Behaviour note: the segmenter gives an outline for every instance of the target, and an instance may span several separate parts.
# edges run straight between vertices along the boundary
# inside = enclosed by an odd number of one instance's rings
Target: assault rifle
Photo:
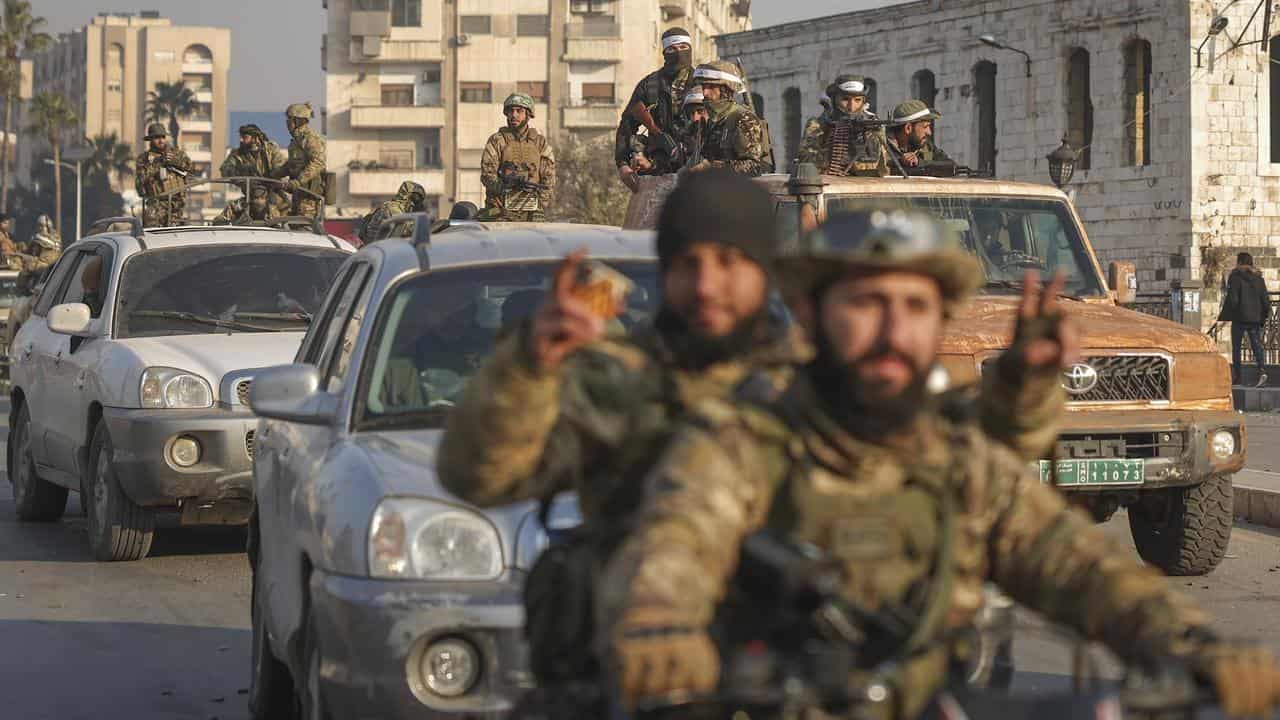
[[[648,132],[648,140],[645,153],[652,156],[660,154],[666,156],[673,166],[678,165],[680,150],[679,144],[671,135],[659,128],[649,109],[642,100],[637,100],[627,110],[628,114],[643,125]]]
[[[499,171],[499,179],[504,193],[517,190],[529,192],[547,191],[548,185],[531,182],[519,172],[513,162],[508,161],[501,165]]]

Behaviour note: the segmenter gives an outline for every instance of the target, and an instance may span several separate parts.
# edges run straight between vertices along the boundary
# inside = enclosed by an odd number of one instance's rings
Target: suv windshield
[[[898,204],[927,210],[941,217],[960,233],[966,247],[981,260],[988,282],[987,293],[1017,293],[1027,269],[1037,270],[1046,280],[1059,270],[1066,275],[1065,293],[1074,296],[1095,296],[1104,294],[1103,287],[1066,204],[1059,200],[968,196],[926,195],[899,197],[842,195],[827,197],[827,216],[873,205]]]
[[[439,270],[416,276],[400,284],[382,304],[381,316],[370,345],[370,361],[364,364],[357,424],[364,428],[441,428],[448,410],[460,395],[465,384],[492,351],[495,342],[533,313],[548,288],[558,260]],[[641,261],[607,261],[602,262],[630,277],[636,284],[623,315],[609,323],[611,331],[622,332],[648,320],[657,309],[656,263]]]
[[[122,271],[116,314],[116,337],[121,338],[226,332],[303,331],[322,302],[335,273],[348,255],[335,249],[256,244],[247,245],[185,246],[145,251],[129,258]]]

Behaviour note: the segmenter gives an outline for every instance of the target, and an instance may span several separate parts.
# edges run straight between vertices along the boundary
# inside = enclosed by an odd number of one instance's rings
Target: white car
[[[55,265],[29,319],[13,340],[10,432],[6,459],[19,519],[52,522],[65,512],[68,490],[80,492],[88,517],[88,539],[93,555],[100,560],[136,560],[148,554],[157,511],[180,510],[183,524],[245,523],[252,503],[251,462],[256,419],[245,402],[255,369],[290,362],[336,271],[354,248],[328,235],[258,227],[186,227],[143,230],[135,220],[130,231],[92,235],[72,245]]]

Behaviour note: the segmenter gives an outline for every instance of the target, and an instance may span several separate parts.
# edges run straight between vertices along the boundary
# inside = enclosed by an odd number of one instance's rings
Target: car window
[[[371,272],[370,267],[365,263],[356,266],[350,276],[347,284],[338,301],[315,358],[316,367],[326,372],[332,365],[335,350],[351,316],[352,309]],[[327,371],[325,385],[327,389]]]
[[[363,321],[368,308],[368,301],[373,288],[373,283],[365,279],[361,290],[353,306],[350,317],[346,323],[330,365],[324,388],[331,393],[338,393],[342,390]]]
[[[69,274],[69,278],[57,303],[85,303],[90,309],[91,317],[100,317],[110,275],[112,255],[110,248],[98,245],[86,249],[80,253],[74,267]]]
[[[411,277],[390,290],[387,298],[380,302],[379,317],[368,345],[370,355],[363,363],[356,416],[356,427],[439,427],[466,384],[493,350],[494,344],[534,312],[548,288],[557,262],[542,261],[435,270]],[[656,263],[645,261],[605,261],[637,283],[622,315],[609,323],[610,332],[621,333],[650,320],[657,307]]]
[[[316,365],[324,345],[324,340],[330,328],[336,307],[340,302],[351,277],[363,264],[353,263],[342,268],[327,296],[320,313],[310,325],[297,354],[297,362]]]
[[[63,287],[71,271],[72,267],[76,265],[82,252],[79,248],[63,255],[53,268],[52,272],[45,284],[38,302],[33,309],[33,315],[46,316],[49,309],[62,294]]]
[[[117,338],[193,334],[290,331],[305,331],[347,254],[337,249],[256,243],[237,245],[189,245],[149,250],[130,257],[121,270],[115,317]]]

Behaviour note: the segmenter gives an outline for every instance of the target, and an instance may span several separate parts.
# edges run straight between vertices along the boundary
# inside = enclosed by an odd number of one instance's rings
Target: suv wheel
[[[1230,474],[1210,477],[1198,485],[1163,489],[1147,493],[1129,509],[1129,519],[1132,535],[1141,558],[1172,576],[1204,575],[1212,571],[1225,556],[1233,524],[1233,492]]]
[[[67,504],[68,490],[39,478],[31,447],[30,413],[27,404],[22,404],[10,441],[8,474],[12,484],[16,514],[20,520],[31,522],[48,522],[57,520],[63,516]]]
[[[154,523],[154,510],[136,505],[125,493],[117,480],[112,461],[113,456],[112,443],[105,421],[99,421],[91,443],[89,475],[86,479],[87,498],[81,498],[87,505],[89,546],[95,558],[102,561],[134,561],[146,556],[152,543]]]

